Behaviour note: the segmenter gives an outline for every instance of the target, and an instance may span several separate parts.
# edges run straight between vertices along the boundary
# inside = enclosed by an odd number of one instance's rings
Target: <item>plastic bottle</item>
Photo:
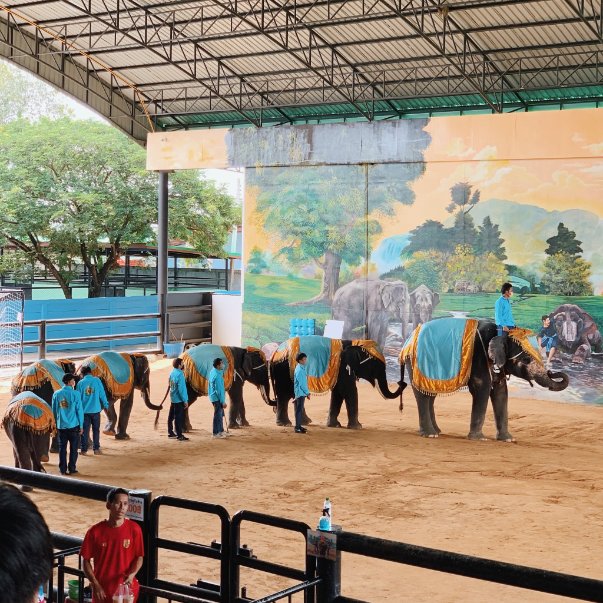
[[[331,530],[332,522],[332,507],[330,499],[327,497],[323,503],[323,507],[322,516],[328,519],[328,527],[324,528],[327,530]],[[322,525],[327,525],[325,521]]]
[[[121,583],[113,596],[113,603],[130,603],[133,599],[133,593],[128,585]]]
[[[44,591],[44,584],[40,585],[38,593],[38,603],[46,603],[46,599]]]

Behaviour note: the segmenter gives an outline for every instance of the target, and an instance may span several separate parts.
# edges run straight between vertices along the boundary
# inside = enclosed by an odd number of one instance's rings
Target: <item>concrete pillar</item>
[[[168,191],[169,175],[167,171],[163,171],[159,173],[158,198],[158,231],[157,235],[158,239],[157,262],[157,290],[159,305],[159,311],[161,315],[160,324],[161,338],[160,347],[163,351],[163,343],[169,340],[169,333],[166,332],[167,326],[167,305],[168,283]]]

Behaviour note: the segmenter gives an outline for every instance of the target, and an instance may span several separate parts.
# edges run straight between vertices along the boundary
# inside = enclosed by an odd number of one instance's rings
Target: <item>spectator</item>
[[[14,487],[6,484],[0,484],[0,603],[36,603],[40,586],[48,580],[52,572],[53,550],[50,532],[43,518],[34,503]]]
[[[76,466],[81,435],[83,428],[84,418],[81,398],[79,393],[74,390],[75,382],[75,375],[66,372],[62,379],[64,386],[53,394],[52,401],[52,409],[55,417],[58,433],[59,455],[59,468],[62,475],[78,473]],[[67,463],[67,448],[69,444],[69,460]]]
[[[86,533],[80,552],[83,562],[83,569],[92,586],[92,603],[111,603],[113,596],[122,584],[130,585],[134,596],[134,603],[136,603],[139,593],[139,584],[135,576],[142,566],[144,554],[143,538],[141,528],[134,522],[125,517],[128,506],[128,492],[120,488],[114,488],[107,494],[106,507],[109,512],[109,518],[94,525]]]
[[[104,387],[100,379],[92,375],[92,368],[88,365],[84,365],[81,369],[81,373],[83,377],[77,384],[76,390],[81,395],[84,416],[83,429],[81,440],[81,454],[87,455],[90,427],[92,427],[93,445],[93,451],[95,455],[101,455],[100,442],[100,419],[101,405],[106,410],[109,406]]]
[[[169,379],[169,388],[171,404],[168,419],[168,438],[176,438],[180,441],[187,441],[190,439],[183,435],[185,416],[185,411],[188,407],[188,396],[185,377],[182,370],[183,362],[181,358],[177,358],[173,360],[173,369],[170,374]],[[175,424],[175,434],[174,431],[174,422]]]
[[[223,370],[224,366],[221,358],[216,358],[213,362],[213,367],[209,373],[208,397],[214,408],[213,427],[213,438],[220,439],[227,437],[228,434],[224,433],[223,422],[224,414],[224,410],[227,406],[225,400],[225,388],[223,374]]]

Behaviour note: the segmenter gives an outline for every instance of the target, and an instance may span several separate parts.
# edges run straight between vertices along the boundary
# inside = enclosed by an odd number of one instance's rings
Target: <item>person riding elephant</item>
[[[551,321],[555,326],[558,337],[558,346],[561,350],[572,354],[572,362],[581,364],[591,356],[592,351],[603,352],[603,339],[593,317],[577,305],[573,304],[562,304],[550,313]]]
[[[48,451],[48,437],[56,432],[56,425],[51,406],[40,397],[29,391],[23,391],[12,398],[7,407],[2,420],[2,426],[12,444],[15,463],[15,467],[32,471],[45,472],[42,466],[43,457]]]
[[[482,433],[489,397],[492,403],[497,432],[496,439],[508,442],[515,441],[508,429],[508,401],[507,376],[512,375],[527,381],[533,386],[533,381],[552,391],[562,391],[568,386],[569,380],[566,373],[547,371],[539,354],[529,341],[530,330],[515,328],[504,336],[498,336],[495,321],[460,318],[444,318],[430,321],[415,330],[399,355],[403,373],[406,366],[417,403],[419,414],[419,433],[425,437],[438,437],[440,430],[435,418],[434,402],[437,395],[448,395],[467,386],[472,397],[472,406],[469,439],[478,440],[486,439]]]
[[[425,285],[421,284],[410,293],[410,318],[413,330],[418,326],[431,320],[435,306],[440,302],[439,294],[433,291]]]
[[[247,380],[258,388],[263,399],[268,405],[274,406],[275,402],[270,399],[270,383],[265,355],[261,350],[251,347],[244,348],[229,346],[220,346],[212,344],[202,344],[189,348],[183,355],[183,369],[186,381],[189,406],[200,396],[206,396],[208,389],[207,378],[215,358],[222,358],[224,363],[224,375],[225,387],[230,398],[228,424],[229,430],[249,426],[246,416],[245,406],[243,396],[243,386]],[[185,422],[185,431],[191,431],[191,427],[187,408]]]
[[[343,338],[351,340],[355,337],[365,337],[376,342],[382,349],[385,345],[390,321],[402,323],[402,339],[407,337],[410,311],[410,298],[407,284],[401,281],[391,281],[361,278],[353,281],[339,288],[335,294],[332,304],[332,315],[335,320],[344,321]],[[366,333],[358,330],[366,325]]]
[[[369,382],[373,387],[377,386],[380,393],[385,399],[394,399],[399,396],[405,386],[400,383],[394,392],[390,392],[387,380],[385,360],[380,349],[373,340],[340,340],[317,336],[303,336],[289,339],[279,346],[269,362],[270,374],[277,402],[276,423],[280,426],[291,425],[288,414],[288,402],[294,398],[293,372],[295,368],[295,359],[299,353],[305,353],[308,357],[306,366],[309,390],[311,394],[331,393],[327,422],[327,427],[341,427],[338,417],[343,403],[345,402],[348,416],[347,428],[359,430],[362,426],[358,419],[358,400],[357,379],[363,379]],[[305,415],[303,423],[308,424],[312,421]]]
[[[151,410],[160,411],[163,406],[151,404],[150,395],[150,370],[148,358],[143,354],[132,353],[132,354],[107,351],[87,358],[83,361],[81,366],[90,366],[93,376],[101,378],[109,404],[109,408],[105,410],[107,421],[103,430],[103,434],[114,436],[119,440],[131,439],[127,432],[128,423],[133,404],[134,390],[138,389],[141,393],[145,405]],[[115,402],[121,398],[119,420],[115,408]]]
[[[25,368],[13,378],[11,385],[11,394],[15,396],[24,391],[29,391],[41,398],[50,406],[54,392],[62,388],[62,378],[64,374],[69,373],[75,374],[76,366],[74,362],[68,359],[59,359],[55,360],[43,359],[37,361]],[[48,452],[58,453],[58,444],[56,436],[51,439],[50,433],[45,433],[44,437],[46,441],[45,450],[41,456],[42,462],[49,462]]]

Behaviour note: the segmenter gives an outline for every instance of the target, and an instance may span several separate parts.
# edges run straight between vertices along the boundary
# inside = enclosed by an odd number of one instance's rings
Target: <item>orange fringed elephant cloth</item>
[[[31,392],[26,391],[19,394],[10,401],[5,412],[2,422],[3,427],[10,421],[23,430],[36,434],[54,434],[56,431],[56,424],[51,407],[43,400],[39,397]]]
[[[190,348],[182,356],[183,364],[183,370],[186,379],[197,393],[201,395],[207,395],[208,391],[208,380],[209,374],[213,366],[213,361],[217,358],[222,358],[224,365],[224,380],[225,390],[229,390],[233,382],[235,369],[234,364],[234,358],[231,349],[225,346],[220,346],[213,344],[203,344]]]
[[[539,352],[534,347],[529,340],[529,337],[534,334],[532,330],[517,327],[509,331],[509,337],[519,344],[524,351],[540,364],[544,363],[543,359]]]
[[[93,375],[100,378],[105,384],[111,397],[116,399],[127,397],[132,391],[134,387],[134,368],[129,354],[125,353],[109,352],[104,352],[87,358],[82,364],[90,366]]]
[[[61,365],[71,363],[71,360],[50,360],[44,359],[36,362],[22,370],[12,381],[11,388],[14,393],[41,388],[45,383],[50,382],[52,389],[55,391],[63,387],[62,378],[65,373]]]

